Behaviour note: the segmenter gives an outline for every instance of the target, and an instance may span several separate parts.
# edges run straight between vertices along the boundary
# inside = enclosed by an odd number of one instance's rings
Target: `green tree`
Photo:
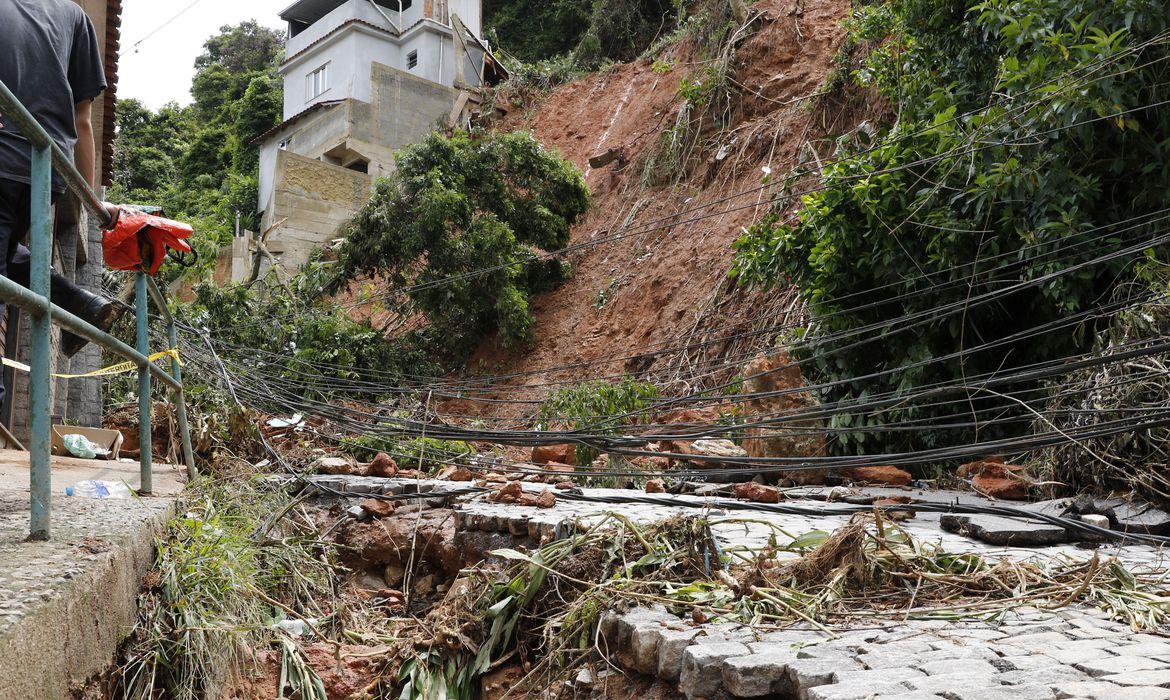
[[[383,275],[391,287],[404,287],[440,337],[448,337],[455,352],[467,351],[482,335],[496,331],[508,343],[530,338],[529,294],[559,282],[565,272],[560,262],[539,259],[540,253],[565,246],[570,228],[586,210],[590,199],[583,177],[570,162],[546,150],[527,133],[473,136],[459,131],[450,138],[436,133],[397,154],[395,175],[379,181],[370,202],[349,223],[340,256],[338,285],[365,273]]]
[[[908,0],[864,7],[849,28],[878,47],[851,77],[862,85],[878,89],[895,107],[899,118],[874,139],[859,134],[841,140],[840,157],[823,169],[823,189],[804,198],[798,221],[789,224],[780,208],[737,243],[736,271],[743,281],[767,286],[790,280],[798,284],[814,319],[796,350],[810,381],[832,383],[822,394],[828,402],[863,402],[879,395],[891,399],[887,410],[842,412],[830,424],[841,431],[833,447],[842,452],[902,451],[968,443],[1027,431],[1032,418],[1014,402],[978,389],[979,379],[1088,350],[1097,322],[1090,318],[1073,327],[1042,329],[1100,305],[1136,260],[1100,256],[1149,239],[1162,227],[1150,216],[1162,210],[1170,187],[1170,110],[1152,107],[1170,99],[1167,32],[1170,21],[1163,3],[1152,0],[988,0],[972,7],[959,0]],[[939,428],[877,431],[870,428],[919,420]],[[965,383],[975,386],[968,392],[921,392],[924,386]],[[1016,399],[1036,398],[1037,384],[1013,385]]]
[[[259,25],[255,20],[248,20],[236,25],[226,25],[220,28],[220,33],[210,38],[205,42],[203,51],[196,59],[194,65],[197,71],[201,71],[215,64],[221,65],[229,72],[235,74],[266,71],[271,67],[279,63],[283,55],[285,40],[284,32]]]
[[[279,79],[263,75],[258,75],[252,79],[240,100],[233,128],[236,145],[233,164],[233,169],[236,173],[245,174],[255,173],[258,168],[259,146],[250,144],[253,140],[280,123],[283,107],[283,86]]]

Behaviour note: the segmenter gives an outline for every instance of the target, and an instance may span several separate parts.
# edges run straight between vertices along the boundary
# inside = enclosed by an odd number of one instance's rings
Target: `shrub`
[[[530,134],[474,135],[459,131],[450,137],[436,133],[397,154],[395,175],[379,181],[370,202],[347,224],[345,241],[339,253],[339,270],[334,288],[360,275],[381,275],[391,289],[402,288],[456,355],[467,353],[485,334],[496,333],[509,345],[529,340],[532,318],[528,308],[528,294],[554,286],[564,279],[566,267],[542,254],[562,247],[568,242],[570,226],[588,209],[589,195],[582,176],[571,163],[543,148]]]
[[[795,350],[810,381],[834,383],[822,392],[824,402],[852,402],[887,393],[898,405],[880,413],[837,414],[830,427],[842,430],[832,448],[840,452],[904,451],[964,443],[1026,431],[1028,424],[1018,405],[986,394],[920,395],[920,387],[971,380],[1086,351],[1093,337],[1094,323],[1012,338],[1098,305],[1133,263],[1132,259],[1097,260],[1103,253],[1149,239],[1155,226],[1139,219],[1162,208],[1170,180],[1170,110],[1148,108],[1170,98],[1164,39],[1169,19],[1161,2],[1126,0],[1104,4],[1090,0],[989,0],[970,8],[960,0],[889,2],[890,13],[869,12],[854,28],[870,38],[881,33],[874,25],[885,20],[888,38],[849,78],[874,89],[896,106],[899,117],[870,146],[864,137],[841,139],[841,158],[823,168],[823,189],[805,197],[798,221],[787,223],[780,207],[738,242],[735,272],[744,283],[766,286],[795,281],[813,313],[813,323]],[[871,427],[915,420],[964,424],[957,427],[876,432]],[[1036,400],[1035,385],[1022,385],[1016,398]],[[1002,291],[1021,282],[1035,282],[1008,293]]]
[[[621,428],[639,422],[644,411],[652,406],[660,391],[652,384],[626,378],[618,382],[610,382],[602,380],[585,382],[562,388],[552,395],[542,404],[539,414],[538,430],[579,430],[594,434],[619,434]],[[600,453],[594,448],[583,445],[576,445],[576,464],[588,466]]]

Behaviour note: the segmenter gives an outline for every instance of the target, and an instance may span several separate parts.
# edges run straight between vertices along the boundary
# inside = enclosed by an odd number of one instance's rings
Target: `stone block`
[[[901,684],[888,682],[879,684],[860,682],[844,684],[827,685],[811,688],[807,694],[808,700],[868,700],[885,695],[897,695],[904,694],[910,690]]]
[[[630,633],[629,656],[634,669],[643,674],[653,674],[657,671],[658,653],[663,627],[659,621],[644,621],[634,625]]]
[[[846,670],[858,670],[862,666],[856,661],[847,657],[838,658],[796,659],[789,662],[787,670],[790,686],[803,691],[815,687],[833,683],[834,674],[839,671]]]
[[[904,684],[916,691],[932,693],[937,695],[952,691],[958,691],[968,688],[985,688],[996,687],[1000,685],[994,673],[967,673],[958,668],[952,673],[907,679]]]
[[[780,692],[782,688],[787,682],[787,663],[796,660],[791,653],[776,653],[772,652],[730,658],[724,661],[722,668],[722,679],[725,690],[736,697],[750,698],[761,697]]]
[[[1090,679],[1085,674],[1070,666],[1052,664],[1044,668],[1021,671],[1014,671],[1002,673],[998,678],[1004,683],[1014,685],[1027,685],[1038,684],[1051,685],[1075,681],[1081,681]]]
[[[1049,687],[1041,685],[1020,685],[1022,686],[1004,687],[999,686],[991,687],[976,687],[952,690],[943,693],[943,697],[949,700],[1056,700],[1057,696]]]
[[[1153,686],[1165,688],[1170,688],[1170,670],[1159,670],[1137,671],[1100,677],[1101,680],[1124,686]]]
[[[1053,689],[1060,698],[1084,698],[1088,700],[1170,700],[1170,690],[1154,687],[1121,687],[1112,683],[1097,681],[1085,681],[1054,686]]]
[[[1167,663],[1153,659],[1137,656],[1127,655],[1090,661],[1075,664],[1075,668],[1094,677],[1109,676],[1119,674],[1123,674],[1140,671],[1160,670],[1170,668]]]
[[[687,630],[668,628],[661,630],[659,634],[660,638],[657,650],[657,660],[656,675],[661,679],[673,682],[678,681],[681,671],[684,650],[692,644],[696,636],[701,632],[697,629]]]
[[[980,659],[948,659],[946,660],[938,660],[920,664],[915,662],[914,666],[930,676],[936,676],[962,674],[972,676],[986,676],[995,675],[1001,671],[987,661]]]
[[[1164,660],[1170,659],[1170,644],[1153,642],[1154,643],[1142,643],[1125,646],[1116,646],[1116,639],[1111,640],[1101,640],[1114,642],[1110,650],[1121,656],[1139,656]]]
[[[1017,655],[1005,656],[1000,659],[998,663],[1005,664],[1009,664],[1011,668],[1002,668],[1006,670],[1026,671],[1044,669],[1053,666],[1053,661],[1050,657],[1040,654],[1034,655]]]
[[[701,697],[709,698],[715,696],[722,684],[722,664],[727,658],[750,655],[750,649],[744,644],[736,642],[716,642],[689,645],[683,652],[681,669],[679,679],[679,690],[690,699]]]
[[[863,683],[879,684],[887,682],[892,683],[901,683],[911,678],[924,676],[924,672],[908,667],[890,668],[859,670],[843,670],[834,672],[834,682],[842,684]]]

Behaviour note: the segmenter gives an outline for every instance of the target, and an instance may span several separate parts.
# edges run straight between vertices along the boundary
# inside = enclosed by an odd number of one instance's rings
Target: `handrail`
[[[136,279],[136,349],[53,304],[50,296],[51,206],[52,175],[54,167],[69,189],[104,228],[112,222],[108,211],[72,162],[2,81],[0,81],[0,113],[31,145],[30,192],[30,283],[28,289],[0,276],[0,299],[26,310],[31,317],[29,401],[30,407],[30,488],[31,494],[30,539],[49,539],[51,510],[50,337],[53,322],[136,364],[139,372],[140,494],[152,492],[152,423],[151,378],[155,377],[175,392],[184,459],[190,479],[196,476],[180,368],[177,358],[172,357],[172,374],[149,361],[149,303],[153,301],[163,316],[172,350],[177,346],[177,329],[164,297],[153,281],[140,271]]]

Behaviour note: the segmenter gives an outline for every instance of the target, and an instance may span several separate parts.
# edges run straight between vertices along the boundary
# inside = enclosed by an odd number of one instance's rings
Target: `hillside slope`
[[[789,171],[828,135],[848,130],[868,116],[866,101],[844,95],[818,96],[840,49],[849,2],[833,0],[806,7],[791,0],[764,0],[753,5],[752,33],[735,54],[732,86],[736,88],[729,125],[721,131],[703,130],[696,167],[676,186],[643,187],[642,169],[664,130],[672,126],[684,101],[679,83],[704,67],[690,61],[686,44],[674,47],[658,59],[619,65],[556,89],[529,110],[513,109],[498,128],[530,130],[544,145],[560,152],[583,170],[595,199],[591,214],[572,231],[573,278],[562,287],[533,299],[535,345],[527,352],[507,351],[488,343],[468,363],[470,372],[511,377],[502,391],[511,399],[539,400],[559,383],[632,374],[683,389],[727,380],[739,365],[773,342],[776,334],[799,310],[791,293],[745,294],[727,277],[734,241],[768,210],[777,192],[768,179]],[[619,148],[624,158],[596,169],[589,167],[589,158]],[[475,402],[453,402],[445,408],[459,414],[495,410]]]

